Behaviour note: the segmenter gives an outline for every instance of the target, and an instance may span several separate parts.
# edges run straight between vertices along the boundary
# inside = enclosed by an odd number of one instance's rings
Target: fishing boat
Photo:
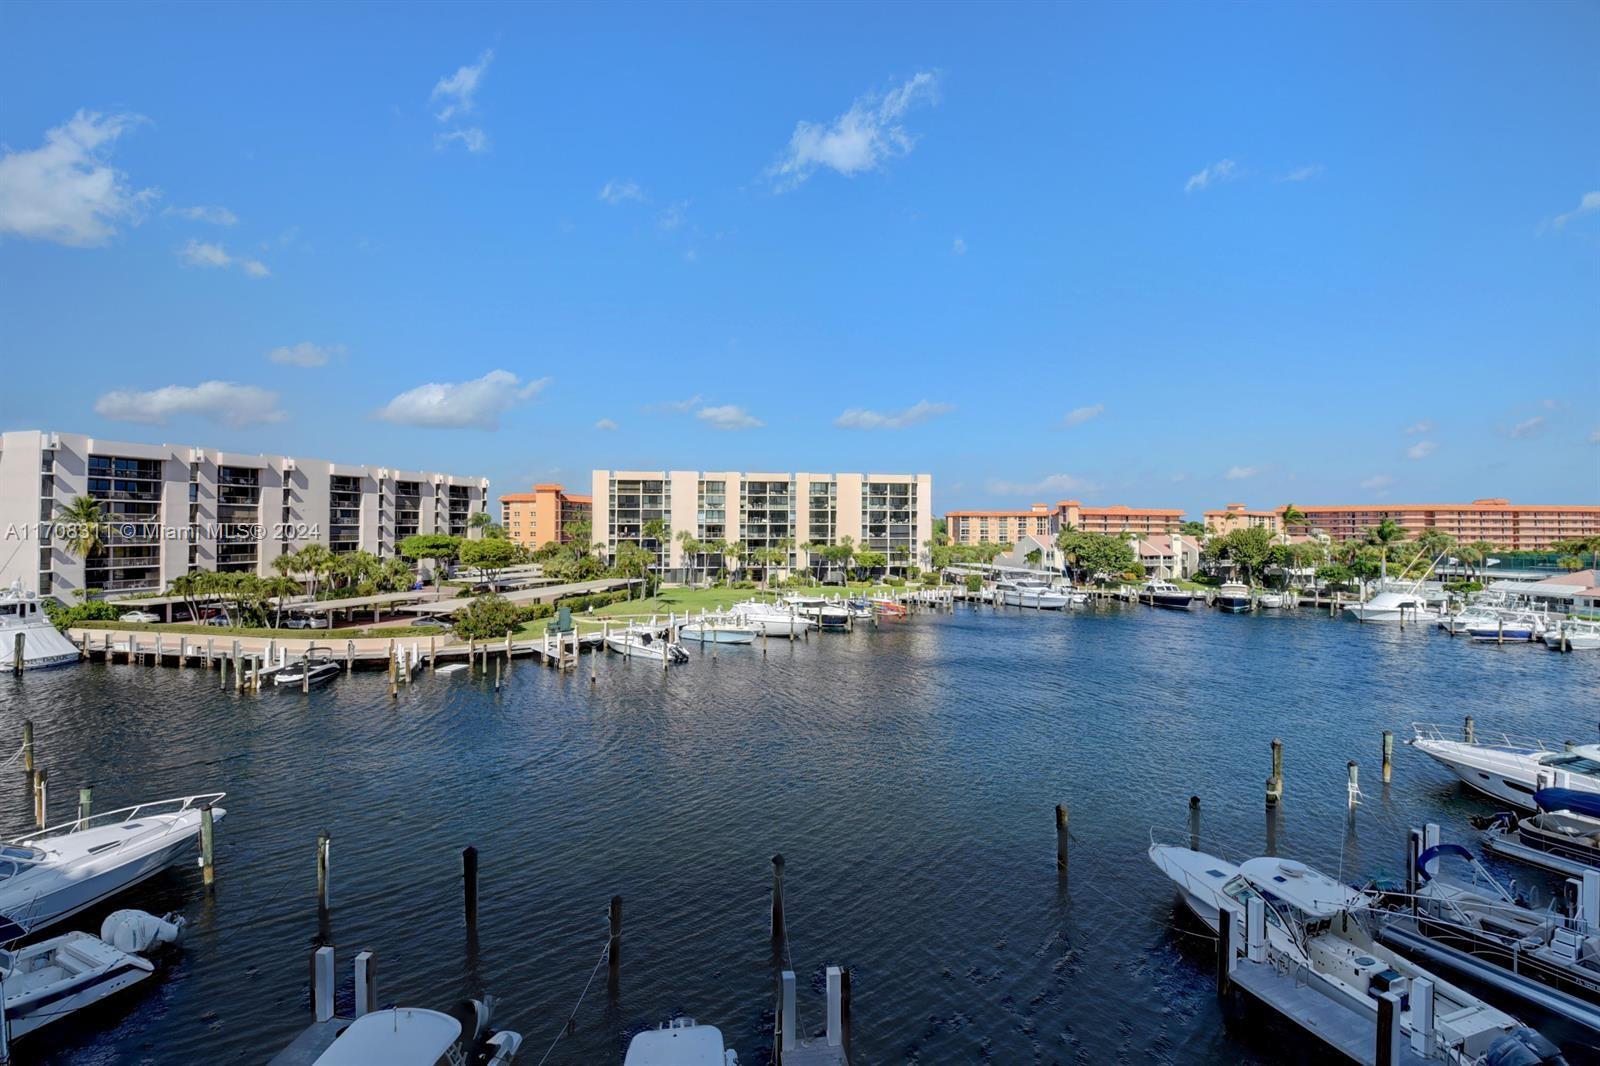
[[[737,1066],[738,1058],[735,1050],[726,1048],[721,1032],[713,1026],[697,1024],[693,1018],[679,1017],[654,1029],[636,1034],[629,1043],[622,1066]]]
[[[1530,642],[1541,638],[1544,632],[1544,624],[1540,616],[1530,611],[1505,611],[1497,613],[1493,618],[1478,619],[1466,627],[1466,632],[1475,642]]]
[[[609,633],[604,639],[609,650],[631,657],[639,657],[672,663],[687,663],[690,655],[680,645],[666,640],[644,628],[630,628]]]
[[[752,644],[759,634],[757,629],[752,626],[743,626],[731,619],[704,618],[678,626],[678,633],[681,639],[698,641],[703,644],[708,643],[731,645],[745,645]]]
[[[149,878],[192,854],[202,821],[202,810],[209,807],[213,821],[220,820],[226,812],[218,805],[225,793],[212,793],[160,801],[112,811],[48,828],[17,840],[0,843],[0,915],[29,932],[38,932]]]
[[[770,637],[780,637],[799,636],[811,629],[817,628],[816,622],[793,607],[752,600],[734,606],[730,616],[740,625],[754,629],[760,634]]]
[[[158,946],[178,941],[185,921],[172,915],[159,918],[141,911],[121,910],[108,915],[102,924],[99,938],[85,931],[74,931],[0,953],[0,983],[3,987],[3,1021],[10,1039],[16,1039],[124,990],[152,975],[156,966],[141,954]]]
[[[334,1040],[310,1063],[314,1066],[438,1066],[442,1064],[471,1064],[475,1066],[506,1066],[513,1062],[523,1040],[520,1034],[507,1030],[492,1030],[489,1025],[493,1006],[493,1000],[464,1000],[449,1012],[422,1008],[397,1007],[365,1013],[340,1031]],[[273,1062],[299,1062],[285,1053]]]
[[[1541,639],[1550,649],[1575,651],[1600,649],[1600,622],[1569,618],[1564,618],[1546,631]]]
[[[994,587],[995,593],[1004,605],[1040,609],[1062,609],[1070,601],[1067,595],[1051,587],[1048,583],[1036,578],[1016,577],[997,580]]]
[[[1140,601],[1164,608],[1186,610],[1190,607],[1193,597],[1191,593],[1180,588],[1168,580],[1151,578],[1141,586],[1139,593]]]
[[[275,672],[273,678],[276,685],[300,687],[307,684],[315,686],[328,682],[339,675],[341,668],[339,664],[326,655],[311,655],[298,660],[292,660]]]
[[[1534,793],[1535,813],[1527,815],[1504,812],[1491,816],[1473,818],[1473,825],[1485,831],[1484,845],[1498,854],[1571,877],[1582,877],[1586,871],[1600,870],[1600,795],[1563,788],[1543,788]]]
[[[1267,960],[1278,972],[1288,971],[1297,986],[1310,987],[1344,1009],[1363,1027],[1372,1026],[1373,1037],[1362,1041],[1367,1049],[1377,1045],[1378,993],[1400,993],[1397,1023],[1403,1035],[1436,1050],[1436,1057],[1458,1066],[1487,1066],[1518,1045],[1539,1048],[1539,1057],[1504,1060],[1532,1063],[1563,1063],[1557,1049],[1510,1016],[1378,943],[1367,925],[1377,926],[1376,897],[1341,883],[1301,863],[1275,857],[1256,857],[1236,865],[1216,856],[1178,846],[1151,843],[1150,860],[1177,885],[1184,902],[1205,924],[1216,930],[1224,907],[1231,909],[1238,943],[1247,938],[1244,917],[1251,903],[1259,900],[1265,914],[1264,931]],[[1431,982],[1432,1011],[1421,1011],[1409,992],[1419,979]]]
[[[0,669],[10,671],[15,669],[14,657],[19,633],[23,638],[23,669],[28,670],[64,665],[78,661],[80,652],[49,620],[42,611],[42,602],[32,592],[24,592],[18,579],[10,588],[0,592]]]
[[[1249,586],[1239,581],[1227,581],[1219,587],[1214,604],[1223,611],[1229,613],[1246,613],[1252,610],[1251,594]]]
[[[1576,745],[1571,751],[1537,740],[1506,735],[1466,736],[1430,723],[1413,723],[1414,736],[1405,742],[1447,768],[1465,784],[1500,801],[1524,809],[1532,809],[1536,790],[1553,786],[1600,794],[1600,745]]]
[[[1387,623],[1415,623],[1438,620],[1438,616],[1430,606],[1425,597],[1414,591],[1380,591],[1367,601],[1348,605],[1344,609],[1345,615],[1362,622]]]

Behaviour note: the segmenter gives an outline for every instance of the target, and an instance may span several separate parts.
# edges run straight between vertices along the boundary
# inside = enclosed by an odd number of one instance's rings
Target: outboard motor
[[[155,946],[176,943],[181,938],[186,922],[184,918],[170,913],[160,918],[139,910],[127,909],[113,912],[105,918],[101,926],[100,939],[121,951],[131,954],[143,954]]]
[[[1556,1045],[1535,1030],[1525,1027],[1501,1037],[1493,1043],[1483,1060],[1484,1066],[1567,1066],[1567,1062]]]
[[[461,1046],[466,1049],[473,1048],[487,1032],[492,1012],[491,1005],[476,999],[464,999],[457,1002],[449,1012],[450,1016],[456,1019],[461,1027]]]

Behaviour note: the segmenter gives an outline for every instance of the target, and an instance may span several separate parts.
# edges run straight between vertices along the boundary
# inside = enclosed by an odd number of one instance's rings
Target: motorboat
[[[11,950],[0,951],[0,984],[3,988],[3,1022],[11,1039],[16,1039],[131,987],[153,974],[155,965],[141,955],[159,945],[175,943],[181,936],[184,920],[171,914],[161,918],[136,910],[119,910],[105,917],[99,938],[85,931],[73,931]]]
[[[888,598],[879,597],[868,600],[874,612],[881,617],[898,620],[908,617],[910,608],[905,604]]]
[[[817,622],[794,607],[752,600],[735,606],[730,614],[738,625],[754,629],[760,634],[769,637],[782,637],[799,636],[811,629],[817,628]]]
[[[1380,591],[1367,601],[1348,605],[1343,609],[1346,616],[1362,622],[1389,623],[1417,623],[1437,620],[1438,616],[1425,597],[1414,591]]]
[[[755,627],[742,625],[730,619],[704,618],[678,626],[678,632],[680,639],[709,643],[732,645],[745,645],[752,644],[759,634]]]
[[[1544,643],[1553,650],[1567,650],[1572,651],[1600,649],[1600,622],[1589,620],[1565,618],[1546,630],[1542,638]]]
[[[1494,626],[1499,617],[1498,611],[1487,607],[1471,607],[1454,613],[1441,614],[1438,625],[1454,636],[1468,634],[1473,627]]]
[[[715,1026],[697,1024],[693,1018],[679,1017],[656,1028],[636,1034],[629,1043],[622,1066],[737,1066],[738,1058],[735,1051],[726,1047],[721,1033]]]
[[[812,620],[822,629],[843,629],[848,628],[853,617],[852,613],[846,606],[820,597],[792,594],[783,598],[783,603],[794,607],[797,613]]]
[[[1017,577],[1000,579],[995,582],[994,591],[1005,606],[1028,607],[1039,609],[1061,609],[1069,603],[1068,595],[1051,587],[1047,582],[1035,578]]]
[[[42,930],[143,881],[172,866],[193,852],[205,809],[209,808],[214,822],[226,814],[219,804],[225,793],[212,793],[159,801],[113,811],[58,825],[16,840],[0,843],[0,916],[31,933]]]
[[[1285,597],[1281,592],[1269,591],[1264,591],[1257,597],[1257,605],[1263,609],[1281,609],[1285,603]]]
[[[276,685],[300,687],[307,684],[314,686],[328,682],[339,675],[341,668],[339,664],[325,655],[314,655],[290,661],[274,673],[273,678]]]
[[[1446,767],[1465,784],[1500,801],[1524,809],[1533,808],[1535,791],[1552,786],[1600,794],[1600,745],[1576,745],[1569,751],[1539,740],[1504,735],[1467,736],[1434,724],[1413,723],[1413,737],[1405,742]]]
[[[1498,854],[1571,877],[1582,877],[1586,871],[1600,870],[1600,795],[1563,788],[1545,788],[1534,793],[1535,814],[1523,815],[1507,812],[1473,819],[1473,825],[1485,831],[1484,845]]]
[[[59,631],[43,612],[41,600],[31,592],[24,592],[18,579],[10,588],[0,592],[0,669],[9,672],[16,668],[14,660],[18,634],[23,636],[23,668],[27,670],[64,665],[78,661],[79,649]]]
[[[1514,612],[1506,611],[1497,613],[1492,619],[1486,618],[1478,620],[1467,626],[1466,632],[1475,642],[1530,642],[1541,638],[1544,632],[1543,619],[1537,614],[1530,611]]]
[[[1224,583],[1219,587],[1215,600],[1215,605],[1226,613],[1249,613],[1252,609],[1251,593],[1249,586],[1241,582],[1229,581]]]
[[[484,1001],[464,1000],[449,1012],[423,1008],[397,1007],[365,1013],[346,1026],[313,1062],[312,1066],[430,1066],[461,1063],[476,1066],[510,1066],[522,1044],[521,1034],[507,1030],[493,1030],[489,1026],[493,1000]]]
[[[1176,884],[1186,905],[1213,930],[1218,927],[1224,906],[1233,912],[1235,944],[1247,942],[1246,913],[1252,901],[1261,901],[1267,960],[1279,972],[1289,972],[1297,986],[1310,987],[1350,1012],[1360,1025],[1373,1027],[1374,1037],[1365,1043],[1375,1045],[1379,992],[1401,993],[1397,1022],[1402,1035],[1433,1047],[1438,1058],[1458,1066],[1488,1066],[1517,1044],[1546,1046],[1553,1055],[1503,1061],[1563,1063],[1554,1046],[1538,1038],[1512,1017],[1380,944],[1367,926],[1378,927],[1377,896],[1349,887],[1301,863],[1276,857],[1251,858],[1237,865],[1219,857],[1180,846],[1152,843],[1148,854],[1155,865]],[[1432,1011],[1419,1012],[1410,991],[1419,979],[1432,983]]]
[[[635,627],[609,633],[604,639],[609,650],[631,657],[640,657],[670,663],[687,663],[690,655],[679,644],[671,642],[644,628]]]
[[[1178,587],[1170,581],[1163,579],[1148,579],[1141,587],[1139,593],[1140,601],[1164,608],[1186,610],[1190,607],[1193,597],[1191,593]]]

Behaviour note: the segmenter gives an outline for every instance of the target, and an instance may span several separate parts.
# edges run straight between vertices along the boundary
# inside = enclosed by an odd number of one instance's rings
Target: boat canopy
[[[373,1012],[356,1019],[315,1062],[313,1066],[370,1066],[375,1063],[412,1064],[431,1066],[441,1060],[457,1043],[461,1034],[461,1025],[454,1017],[438,1011],[415,1008],[396,1008]]]
[[[1600,794],[1569,789],[1555,788],[1545,788],[1537,791],[1533,796],[1536,804],[1540,811],[1567,811],[1600,819]]]
[[[1444,843],[1424,850],[1417,858],[1416,863],[1417,871],[1423,881],[1430,880],[1433,876],[1429,867],[1436,858],[1446,855],[1459,857],[1475,863],[1476,861],[1471,851],[1461,845],[1453,843]]]
[[[1239,867],[1240,873],[1266,895],[1280,899],[1313,918],[1330,917],[1348,909],[1364,905],[1367,899],[1362,893],[1298,862],[1272,857],[1262,857],[1246,861]]]

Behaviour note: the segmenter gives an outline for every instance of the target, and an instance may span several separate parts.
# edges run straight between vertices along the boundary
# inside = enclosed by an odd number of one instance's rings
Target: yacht
[[[3,1020],[9,1039],[16,1039],[133,986],[153,974],[155,965],[141,955],[159,945],[177,942],[185,921],[170,914],[161,919],[140,911],[122,910],[105,917],[99,938],[85,931],[73,931],[15,949],[0,952],[0,984],[3,988]]]
[[[1227,613],[1248,613],[1252,608],[1250,589],[1248,585],[1237,581],[1227,581],[1220,586],[1215,601],[1216,606]]]
[[[205,806],[210,808],[213,820],[220,820],[226,812],[216,804],[225,797],[221,792],[160,801],[112,811],[45,829],[21,839],[0,843],[0,916],[33,933],[69,917],[151,877],[193,854]]]
[[[853,616],[848,608],[838,603],[832,602],[821,597],[791,594],[783,598],[783,603],[793,607],[797,613],[813,621],[822,629],[844,629],[848,627]]]
[[[0,670],[13,671],[17,633],[24,634],[24,670],[63,665],[78,661],[79,651],[45,616],[40,599],[31,592],[24,592],[18,579],[10,588],[0,592]]]
[[[817,628],[816,622],[793,606],[774,604],[752,600],[735,606],[731,614],[737,624],[753,629],[759,634],[769,637],[781,637],[798,636],[811,629]]]
[[[1457,738],[1449,731],[1437,725],[1413,723],[1414,734],[1407,743],[1446,767],[1467,785],[1498,800],[1523,809],[1532,808],[1534,793],[1541,788],[1553,786],[1600,794],[1600,745],[1576,745],[1570,752],[1540,741],[1503,735],[1482,740]]]
[[[605,638],[606,645],[612,651],[632,657],[638,657],[671,663],[685,663],[689,661],[689,655],[679,644],[668,641],[645,628],[634,627],[609,633]]]
[[[657,1028],[639,1033],[630,1040],[622,1066],[737,1066],[738,1058],[735,1050],[726,1048],[720,1031],[713,1026],[697,1024],[692,1018],[679,1017]]]
[[[1369,600],[1359,603],[1347,605],[1344,609],[1346,616],[1363,622],[1394,623],[1436,621],[1438,616],[1421,594],[1413,591],[1380,591]]]
[[[1483,618],[1467,626],[1466,632],[1475,642],[1530,642],[1541,638],[1544,631],[1543,619],[1532,611],[1511,612],[1505,611],[1497,614],[1492,618]]]
[[[1600,649],[1600,622],[1567,618],[1561,620],[1545,631],[1542,638],[1544,643],[1553,650],[1561,650],[1564,643],[1566,649],[1572,651]]]
[[[1046,582],[1034,577],[1001,578],[995,582],[995,591],[1005,605],[1041,609],[1061,609],[1069,603],[1069,596],[1053,588]]]
[[[1497,611],[1492,608],[1475,606],[1453,613],[1441,614],[1438,625],[1452,635],[1465,635],[1474,627],[1486,625],[1493,626],[1499,617]]]
[[[523,1042],[520,1034],[506,1030],[495,1031],[489,1028],[493,997],[488,1001],[464,1000],[448,1013],[425,1008],[397,1007],[367,1013],[349,1023],[310,1065],[317,1066],[432,1066],[472,1063],[476,1066],[509,1066]],[[286,1051],[273,1064],[305,1061],[291,1058]]]
[[[1180,588],[1168,580],[1151,578],[1141,586],[1139,593],[1140,600],[1158,607],[1187,610],[1192,602],[1192,594]]]
[[[1346,1008],[1361,1024],[1373,1026],[1374,1038],[1366,1041],[1368,1048],[1375,1044],[1379,991],[1396,991],[1403,995],[1397,1022],[1404,1035],[1432,1044],[1441,1060],[1461,1066],[1487,1066],[1517,1043],[1528,1044],[1527,1031],[1517,1020],[1378,943],[1366,926],[1379,924],[1375,897],[1339,882],[1303,864],[1275,857],[1252,858],[1236,865],[1218,857],[1184,847],[1153,843],[1148,853],[1153,863],[1178,886],[1185,904],[1213,930],[1218,926],[1223,905],[1234,910],[1236,944],[1247,942],[1244,917],[1250,901],[1260,900],[1264,906],[1267,961],[1281,972],[1292,972],[1296,981]],[[1418,978],[1433,984],[1433,1011],[1420,1017],[1407,991]],[[1508,1060],[1532,1063],[1563,1061],[1558,1056]]]
[[[703,618],[677,627],[680,639],[697,641],[703,644],[708,643],[735,645],[751,645],[759,634],[757,629],[727,618]]]
[[[1485,846],[1498,854],[1571,877],[1583,877],[1586,871],[1600,871],[1600,795],[1563,788],[1545,788],[1536,792],[1533,798],[1535,814],[1521,816],[1508,812],[1474,820],[1474,825],[1485,830]]]

